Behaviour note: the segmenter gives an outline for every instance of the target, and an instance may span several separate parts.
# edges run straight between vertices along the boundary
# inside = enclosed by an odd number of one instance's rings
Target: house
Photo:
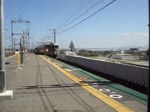
[[[114,54],[116,55],[112,55],[113,60],[114,59],[125,60],[136,60],[140,58],[138,56],[134,56],[130,54]]]

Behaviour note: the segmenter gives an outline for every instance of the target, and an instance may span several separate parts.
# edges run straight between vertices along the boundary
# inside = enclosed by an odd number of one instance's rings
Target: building
[[[113,60],[114,59],[125,60],[136,60],[140,58],[138,56],[134,56],[130,54],[114,54],[116,55],[112,55]]]

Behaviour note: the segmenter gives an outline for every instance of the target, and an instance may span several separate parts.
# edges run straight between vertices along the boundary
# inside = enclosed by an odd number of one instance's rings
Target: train
[[[59,44],[57,43],[49,42],[45,42],[47,43],[42,43],[42,44],[37,46],[37,47],[34,48],[34,53],[37,54],[41,54],[56,58],[59,54]]]

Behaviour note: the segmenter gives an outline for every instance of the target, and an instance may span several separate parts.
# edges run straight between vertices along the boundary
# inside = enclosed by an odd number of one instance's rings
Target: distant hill
[[[148,45],[144,45],[146,46],[129,46],[119,47],[117,48],[124,49],[136,48],[143,49],[148,49],[149,48]]]

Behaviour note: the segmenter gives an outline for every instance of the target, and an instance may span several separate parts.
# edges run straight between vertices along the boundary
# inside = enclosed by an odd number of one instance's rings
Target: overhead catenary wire
[[[51,35],[47,37],[48,40],[51,39],[54,34],[53,32]]]
[[[105,0],[100,0],[102,1],[98,0],[97,2],[94,3],[96,4],[94,4],[89,8],[83,12],[78,16],[72,20],[73,21],[67,22],[69,23],[65,25],[62,29],[63,29],[68,26],[68,25],[72,23],[79,18],[91,10],[98,5],[104,1]]]
[[[57,33],[58,34],[64,33],[65,32],[71,29],[85,21],[96,14],[110,5],[116,1],[117,0],[114,0],[112,1],[106,5],[95,12],[81,21],[74,25],[62,31]]]
[[[79,13],[85,8],[86,8],[86,7],[90,2],[92,0],[84,0],[82,1],[81,1],[77,7],[73,10],[70,16],[69,15],[67,19],[67,16],[64,21],[64,23],[63,23],[56,28],[56,29],[60,29],[61,27],[66,26],[65,23],[66,25],[68,21],[69,21],[75,16]]]
[[[11,39],[11,37],[7,37],[7,38],[4,39],[6,40]]]

